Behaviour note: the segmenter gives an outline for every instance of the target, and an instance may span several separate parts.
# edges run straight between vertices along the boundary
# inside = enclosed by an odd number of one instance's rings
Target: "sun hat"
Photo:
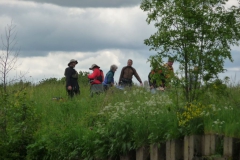
[[[91,64],[93,65],[89,68],[91,70],[95,67],[101,68],[97,65],[95,64]]]
[[[78,64],[77,60],[73,59],[72,58],[68,64],[68,67],[71,63],[76,62],[76,64]]]

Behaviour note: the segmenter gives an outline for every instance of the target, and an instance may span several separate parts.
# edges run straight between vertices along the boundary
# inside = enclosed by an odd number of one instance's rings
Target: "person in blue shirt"
[[[114,74],[118,68],[117,66],[113,64],[113,65],[110,66],[110,71],[108,71],[103,82],[104,89],[106,90],[110,89],[108,88],[114,86]]]

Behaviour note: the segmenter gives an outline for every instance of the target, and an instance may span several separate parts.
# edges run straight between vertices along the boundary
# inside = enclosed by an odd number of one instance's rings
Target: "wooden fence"
[[[178,140],[170,140],[165,143],[160,144],[153,144],[149,146],[143,146],[136,150],[134,154],[130,153],[126,155],[121,156],[119,160],[240,160],[240,139],[229,137],[220,136],[214,135],[193,135],[191,136],[185,136],[184,139]],[[217,155],[217,151],[221,150],[222,155]]]

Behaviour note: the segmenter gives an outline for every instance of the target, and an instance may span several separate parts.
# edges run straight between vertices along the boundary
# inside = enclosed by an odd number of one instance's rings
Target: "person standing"
[[[162,91],[165,90],[167,83],[172,79],[170,78],[174,77],[174,71],[173,66],[174,60],[173,58],[169,58],[167,63],[165,64],[161,67],[157,69],[151,70],[151,71],[148,76],[148,78],[150,89],[152,93],[155,93],[157,88]],[[159,79],[160,79],[160,81],[156,80]]]
[[[74,69],[76,65],[77,64],[78,64],[77,60],[73,59],[72,58],[68,64],[68,67],[66,68],[64,73],[66,80],[66,88],[68,95],[68,96],[72,98],[75,94],[76,95],[80,94],[80,88],[78,82],[78,72]]]
[[[108,71],[103,82],[104,90],[108,90],[110,86],[111,87],[114,86],[114,75],[116,71],[118,68],[117,66],[113,64],[113,65],[110,66],[110,71]]]
[[[121,71],[121,74],[120,75],[118,84],[124,87],[127,86],[132,86],[132,79],[133,75],[134,75],[136,79],[140,82],[140,85],[142,85],[142,83],[141,79],[138,74],[135,68],[132,67],[133,62],[130,58],[127,63],[127,66],[123,67]]]
[[[166,78],[172,78],[174,75],[174,70],[173,66],[174,60],[173,58],[169,58],[167,63],[164,65],[167,70],[166,75],[165,74]]]
[[[89,69],[93,71],[92,73],[88,75],[88,77],[90,81],[91,86],[90,89],[90,93],[92,97],[93,95],[93,93],[97,93],[98,94],[103,92],[103,90],[104,92],[102,83],[104,79],[104,77],[103,72],[98,65],[94,64],[92,64],[92,65]]]

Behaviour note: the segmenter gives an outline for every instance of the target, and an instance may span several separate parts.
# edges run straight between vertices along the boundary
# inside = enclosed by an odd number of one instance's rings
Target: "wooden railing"
[[[229,137],[214,135],[199,135],[185,136],[184,139],[174,140],[170,140],[165,143],[157,144],[153,144],[149,146],[143,146],[136,150],[134,154],[129,153],[129,154],[121,156],[119,160],[177,160],[240,160],[240,139]],[[219,150],[219,146],[223,153],[224,154],[220,155],[215,151]]]

